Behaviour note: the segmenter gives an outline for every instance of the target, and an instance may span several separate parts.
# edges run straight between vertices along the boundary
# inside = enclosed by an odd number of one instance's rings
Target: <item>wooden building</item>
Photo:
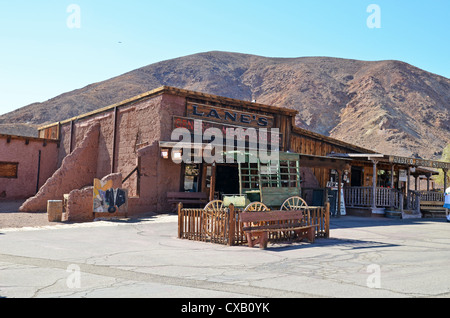
[[[278,177],[282,168],[290,169],[284,179],[280,177],[273,187],[283,188],[286,184],[290,191],[278,189],[272,193],[291,195],[293,191],[307,200],[309,204],[322,205],[331,197],[329,190],[345,191],[345,202],[355,208],[367,209],[370,213],[400,204],[400,196],[409,194],[378,189],[394,189],[378,183],[378,170],[390,171],[393,185],[401,170],[415,167],[417,176],[433,173],[429,168],[449,169],[450,163],[401,160],[296,127],[295,122],[296,110],[266,105],[165,86],[93,112],[41,127],[38,136],[58,140],[58,170],[64,170],[76,161],[79,168],[87,173],[71,173],[71,181],[59,180],[60,187],[50,195],[49,191],[30,199],[40,201],[40,207],[47,199],[61,199],[64,194],[92,183],[94,178],[102,178],[111,174],[121,173],[123,181],[122,187],[128,189],[129,197],[128,210],[131,215],[150,211],[166,212],[172,209],[167,193],[203,193],[208,200],[247,191],[246,195],[252,196],[270,176],[258,174],[258,182],[250,186],[252,165],[245,166],[234,163],[215,162],[205,159],[206,148],[210,142],[197,137],[212,128],[225,134],[228,128],[248,132],[251,128],[259,133],[268,130],[278,129],[279,150],[288,166],[278,165]],[[172,156],[177,155],[180,138],[173,138],[173,131],[178,128],[190,133],[192,152],[188,155],[195,159],[198,154],[201,159],[196,161],[175,163]],[[387,199],[379,205],[377,200],[383,190]],[[272,135],[266,134],[268,145],[276,144]],[[235,135],[233,141],[235,147],[241,136]],[[342,196],[334,195],[338,207]],[[262,138],[254,146],[259,151]],[[56,170],[53,178],[60,178]],[[252,149],[247,142],[247,150]]]

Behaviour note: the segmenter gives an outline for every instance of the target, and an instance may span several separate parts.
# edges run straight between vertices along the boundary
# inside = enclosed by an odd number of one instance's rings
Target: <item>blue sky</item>
[[[65,92],[80,88],[94,82],[102,81],[149,64],[194,53],[217,50],[278,57],[326,56],[366,60],[401,60],[423,69],[450,78],[450,0],[417,1],[413,0],[321,0],[312,1],[262,0],[170,0],[161,1],[47,0],[0,0],[0,115],[34,102],[41,102]],[[368,28],[367,19],[375,12],[366,10],[372,4],[376,4],[380,10],[381,28]],[[80,10],[80,14],[66,10],[74,3]],[[79,22],[80,28],[69,28],[68,21]]]

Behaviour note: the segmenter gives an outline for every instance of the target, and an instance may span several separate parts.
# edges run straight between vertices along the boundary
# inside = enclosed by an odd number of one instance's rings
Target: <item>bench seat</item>
[[[276,211],[254,212],[243,212],[240,216],[240,220],[243,224],[243,230],[247,237],[248,246],[252,248],[255,244],[259,244],[259,247],[263,249],[267,248],[268,238],[268,234],[274,232],[287,232],[292,231],[296,233],[298,239],[302,239],[307,238],[309,242],[313,243],[315,238],[316,224],[307,225],[304,211],[300,210],[293,211]]]
[[[172,204],[176,204],[181,203],[184,205],[191,205],[200,206],[205,205],[208,201],[208,197],[206,193],[200,192],[168,192],[167,195],[167,201]]]
[[[424,216],[439,217],[441,216],[444,217],[446,216],[446,210],[443,206],[445,202],[437,201],[421,201],[420,204],[420,208],[421,212]]]

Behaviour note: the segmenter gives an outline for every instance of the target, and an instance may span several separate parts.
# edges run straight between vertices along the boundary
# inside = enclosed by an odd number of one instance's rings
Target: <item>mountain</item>
[[[16,134],[22,134],[27,128],[70,118],[129,98],[163,85],[172,86],[244,100],[255,100],[259,103],[296,109],[300,112],[295,122],[298,126],[322,134],[383,153],[434,159],[439,159],[446,144],[450,143],[450,79],[425,71],[401,61],[364,61],[325,57],[273,58],[236,53],[216,51],[196,54],[160,62],[143,67],[105,81],[99,82],[58,96],[42,103],[35,103],[0,116],[0,133],[12,133],[17,126]]]

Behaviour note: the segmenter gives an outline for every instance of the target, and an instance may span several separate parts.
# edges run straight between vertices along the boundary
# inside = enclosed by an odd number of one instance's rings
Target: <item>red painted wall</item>
[[[57,168],[57,161],[58,153],[57,142],[48,140],[32,138],[9,136],[2,135],[0,138],[0,161],[5,162],[18,162],[17,178],[0,178],[0,200],[9,200],[24,199],[34,195],[36,191],[38,173],[39,151],[41,151],[40,169],[39,178],[39,188],[43,185],[50,176],[54,173]],[[28,139],[28,145],[26,142]]]

